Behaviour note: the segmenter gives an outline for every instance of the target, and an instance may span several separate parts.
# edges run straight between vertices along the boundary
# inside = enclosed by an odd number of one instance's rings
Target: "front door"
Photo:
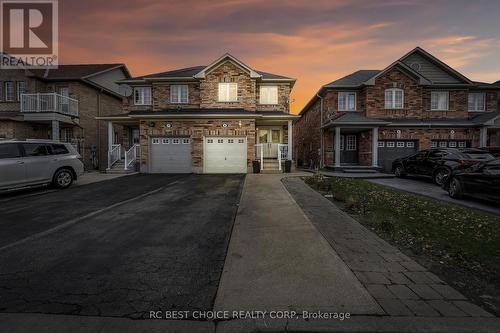
[[[282,130],[279,128],[261,128],[258,130],[257,143],[263,145],[264,158],[277,158],[278,150],[278,146],[282,141]]]
[[[139,145],[140,141],[140,132],[139,128],[132,128],[130,129],[130,133],[129,146],[131,147],[136,144]]]
[[[359,161],[358,156],[358,135],[354,134],[347,135],[341,135],[341,158],[340,160],[342,164],[358,164]]]

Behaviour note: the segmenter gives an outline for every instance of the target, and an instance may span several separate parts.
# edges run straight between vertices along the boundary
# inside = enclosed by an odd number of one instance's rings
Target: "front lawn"
[[[325,178],[320,175],[305,178],[306,183],[325,195],[360,222],[394,245],[403,250],[410,250],[414,257],[430,269],[448,275],[455,280],[450,282],[465,289],[470,288],[470,284],[481,284],[489,291],[492,284],[497,292],[500,287],[500,217],[465,208],[458,207],[447,203],[399,191],[362,180],[336,177]]]

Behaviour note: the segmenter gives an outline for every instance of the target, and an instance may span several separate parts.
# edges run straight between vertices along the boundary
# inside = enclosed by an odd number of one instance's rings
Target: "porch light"
[[[225,128],[229,127],[228,126],[228,124],[226,123],[222,123],[222,127]]]
[[[155,127],[155,122],[151,121],[150,123],[149,121],[149,127]]]
[[[167,123],[166,126],[167,128],[171,128],[172,126],[172,124],[171,123]]]

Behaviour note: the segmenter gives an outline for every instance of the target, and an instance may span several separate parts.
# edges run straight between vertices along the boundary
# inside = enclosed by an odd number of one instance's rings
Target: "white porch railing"
[[[128,167],[137,160],[139,155],[139,146],[138,144],[134,144],[129,150],[125,152],[125,158],[124,169],[127,170],[130,168]]]
[[[259,160],[260,160],[260,170],[263,170],[264,164],[264,145],[262,144],[256,144],[255,147],[256,159]]]
[[[21,112],[32,113],[38,113],[55,112],[71,116],[78,117],[79,113],[78,100],[56,93],[35,93],[33,94],[21,94]]]
[[[260,154],[262,154],[263,158],[276,158],[279,144],[273,143],[260,143],[262,144],[257,144],[262,147],[260,151],[256,151]],[[258,155],[256,155],[257,159],[258,159],[262,156]]]
[[[108,169],[112,169],[111,168],[117,161],[121,160],[121,145],[119,144],[114,144],[111,146],[111,150],[108,153]]]
[[[279,167],[279,170],[282,171],[282,161],[286,161],[288,158],[288,145],[286,144],[278,144],[277,154]]]

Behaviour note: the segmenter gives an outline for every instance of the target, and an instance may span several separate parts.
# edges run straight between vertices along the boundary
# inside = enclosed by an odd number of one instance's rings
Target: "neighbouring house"
[[[99,116],[118,113],[122,112],[122,96],[119,91],[116,81],[129,78],[130,74],[124,64],[76,64],[74,65],[59,65],[57,69],[0,69],[0,138],[37,139],[52,139],[72,143],[82,156],[86,169],[103,169],[107,167],[108,132],[105,125],[95,119]],[[113,140],[117,142],[122,139],[122,135],[117,135]],[[117,127],[116,132],[120,131],[122,127]]]
[[[379,168],[390,172],[392,161],[398,157],[410,155],[418,150],[440,147],[456,148],[473,147],[500,146],[500,118],[499,105],[500,81],[492,84],[472,81],[418,46],[383,70],[360,70],[323,86],[300,112],[301,118],[295,125],[295,155],[299,165],[314,167],[331,167],[337,169],[359,167]]]
[[[123,131],[124,136],[132,135],[132,139],[124,138],[124,146],[109,142],[109,166],[110,170],[123,169],[132,169],[139,163],[141,173],[251,173],[253,161],[259,161],[261,170],[283,170],[284,160],[292,160],[292,122],[299,117],[289,113],[290,93],[295,83],[295,79],[255,70],[229,54],[225,54],[209,65],[186,68],[121,80],[123,91],[128,91],[129,97],[124,99],[124,114],[97,117],[107,122],[110,134],[116,124],[128,129]]]

